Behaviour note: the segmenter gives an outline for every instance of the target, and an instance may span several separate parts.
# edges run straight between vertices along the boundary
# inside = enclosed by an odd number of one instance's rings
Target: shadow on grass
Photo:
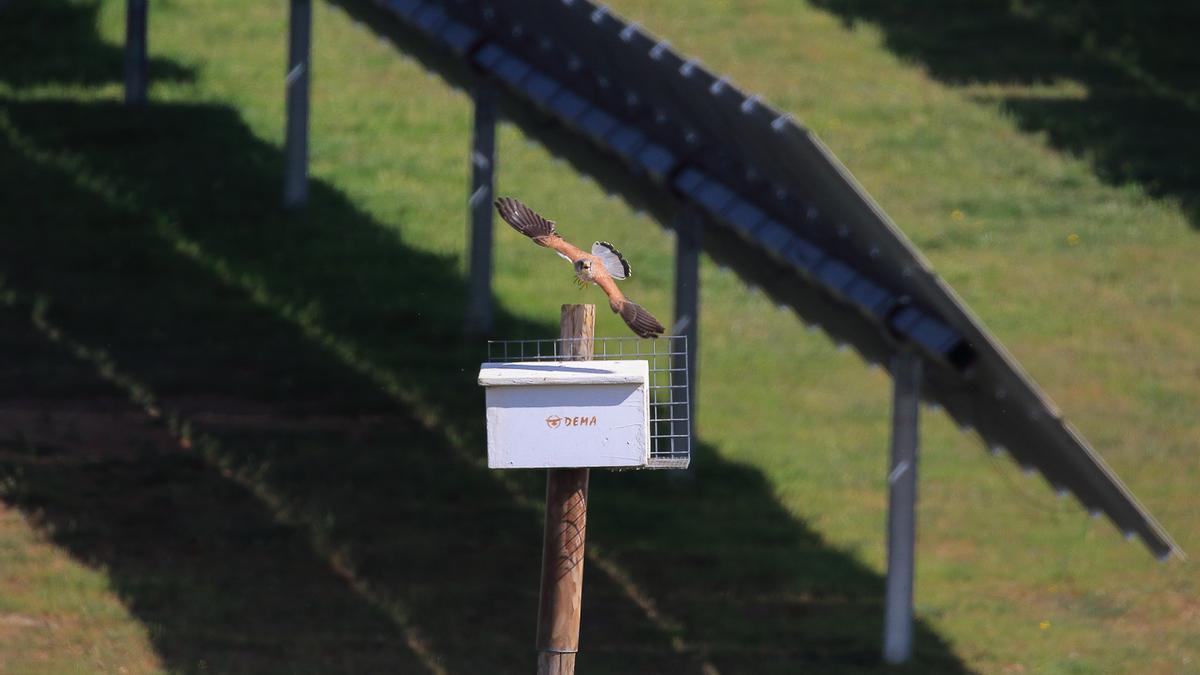
[[[18,87],[37,85],[82,85],[93,86],[123,82],[123,48],[102,41],[96,30],[99,2],[84,0],[7,0],[0,3],[0,83]],[[194,69],[164,59],[151,57],[149,63],[150,78],[186,82],[194,80]]]
[[[1047,85],[1066,80],[1081,83],[1086,91],[1082,96],[1032,93],[981,95],[983,101],[997,100],[1025,131],[1046,133],[1052,146],[1089,160],[1096,174],[1111,185],[1138,184],[1151,196],[1178,199],[1194,227],[1200,228],[1200,138],[1194,131],[1200,126],[1200,53],[1195,48],[1192,28],[1200,23],[1200,5],[1163,0],[1132,3],[1121,0],[1089,0],[1066,4],[1049,0],[939,0],[915,3],[898,3],[885,0],[814,0],[814,4],[842,18],[848,25],[861,20],[881,26],[889,50],[926,68],[930,75],[949,84]]]
[[[290,216],[277,208],[281,153],[252,135],[234,111],[212,105],[156,105],[134,112],[112,103],[0,102],[1,275],[24,298],[0,315],[6,359],[0,367],[0,398],[45,410],[57,442],[21,443],[12,428],[0,436],[3,500],[25,512],[58,545],[88,564],[101,567],[169,670],[184,672],[530,672],[540,550],[541,477],[532,471],[499,475],[482,466],[482,397],[473,379],[483,349],[460,338],[464,291],[455,261],[412,249],[329,185],[314,181],[310,209]],[[589,563],[581,657],[590,673],[699,672],[706,662],[722,673],[861,672],[879,672],[882,578],[788,514],[759,470],[725,461],[710,446],[699,446],[692,480],[672,481],[662,474],[594,474],[589,544],[603,556]],[[186,451],[168,436],[71,434],[62,431],[114,392],[114,384],[180,415],[194,448]],[[914,672],[958,673],[966,669],[938,635],[919,623]],[[555,323],[529,323],[502,311],[498,335],[553,336]],[[111,415],[115,427],[162,430],[162,424],[132,408]],[[47,301],[31,311],[33,295]]]

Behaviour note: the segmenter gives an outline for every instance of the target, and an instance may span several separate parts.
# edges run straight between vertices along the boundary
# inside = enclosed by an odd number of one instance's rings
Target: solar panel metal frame
[[[1080,434],[967,307],[823,143],[789,116],[672,49],[669,44],[588,0],[517,1],[496,5],[478,0],[448,0],[434,31],[419,3],[376,0],[397,22],[386,33],[457,87],[468,89],[488,66],[472,57],[495,47],[531,66],[518,81],[503,84],[501,110],[529,135],[669,227],[674,213],[691,202],[699,205],[705,221],[705,251],[811,323],[823,327],[835,342],[851,344],[868,362],[887,367],[905,341],[919,346],[926,363],[922,397],[939,405],[965,429],[975,430],[990,450],[1005,449],[1019,465],[1038,469],[1057,491],[1072,491],[1090,512],[1103,512],[1128,536],[1138,536],[1157,557],[1183,553]],[[857,283],[868,284],[898,300],[882,311],[849,290]],[[845,265],[855,273],[840,290],[821,283],[819,269],[832,264]],[[625,127],[641,133],[646,142],[635,154],[614,140]],[[588,132],[579,123],[589,114],[617,120],[601,134]],[[534,78],[559,85],[548,99],[525,86]],[[717,186],[704,200],[690,193],[696,176]],[[743,218],[748,206],[764,214],[765,220],[748,226]],[[477,34],[473,45],[462,44],[469,30]],[[734,197],[720,200],[722,188]]]

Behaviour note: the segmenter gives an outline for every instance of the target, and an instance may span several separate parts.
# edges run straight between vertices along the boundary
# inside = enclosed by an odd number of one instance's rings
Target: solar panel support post
[[[894,380],[890,471],[888,475],[889,491],[887,569],[883,647],[883,660],[891,664],[905,663],[911,659],[913,644],[913,616],[914,562],[917,488],[919,403],[922,379],[922,361],[913,349],[905,348],[894,357],[892,372]]]
[[[686,336],[687,349],[686,360],[680,363],[672,364],[673,368],[686,368],[687,380],[687,400],[691,409],[689,433],[694,431],[696,416],[696,397],[699,317],[699,256],[701,248],[702,223],[700,213],[689,207],[683,207],[674,217],[674,229],[676,234],[675,279],[675,321],[678,333]]]
[[[147,99],[148,77],[147,34],[148,12],[147,0],[126,0],[126,34],[124,58],[124,100],[127,105],[143,105]]]
[[[285,81],[286,97],[286,126],[283,202],[284,208],[293,209],[303,207],[308,199],[308,149],[311,54],[311,0],[290,0],[288,68]]]
[[[490,331],[493,322],[492,277],[494,169],[495,165],[496,92],[492,83],[482,80],[473,88],[474,122],[470,161],[472,174],[470,195],[468,201],[469,223],[469,266],[468,299],[465,327],[468,334],[481,335]]]

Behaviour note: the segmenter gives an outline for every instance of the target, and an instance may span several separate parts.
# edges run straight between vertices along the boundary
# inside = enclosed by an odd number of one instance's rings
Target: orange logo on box
[[[546,419],[547,425],[552,429],[557,428],[561,425],[566,427],[577,426],[597,426],[597,416],[590,416],[560,417],[556,415],[552,415]]]

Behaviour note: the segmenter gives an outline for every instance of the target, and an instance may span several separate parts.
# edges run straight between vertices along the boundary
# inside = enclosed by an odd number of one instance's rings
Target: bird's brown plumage
[[[621,316],[627,325],[640,337],[659,337],[665,330],[661,323],[644,308],[630,300],[618,288],[614,279],[599,258],[568,242],[558,234],[554,222],[543,217],[518,200],[510,197],[502,197],[496,200],[495,205],[500,216],[515,229],[531,239],[538,245],[552,249],[576,265],[577,273],[583,281],[596,283],[608,296],[610,309]]]

